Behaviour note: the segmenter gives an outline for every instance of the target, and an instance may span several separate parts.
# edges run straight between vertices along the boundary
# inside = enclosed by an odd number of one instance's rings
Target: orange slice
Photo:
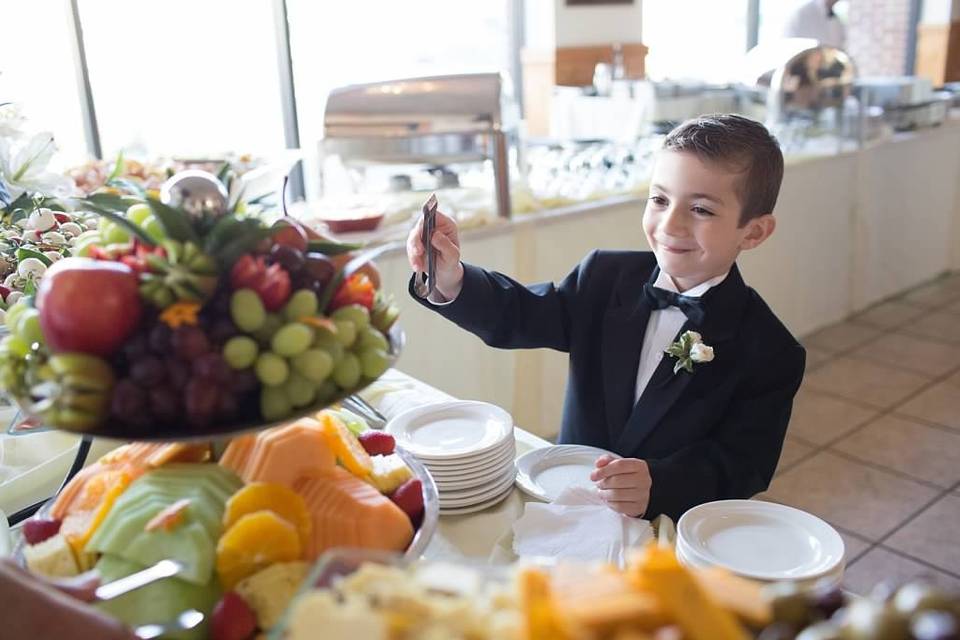
[[[64,519],[60,531],[77,555],[81,554],[89,540],[108,514],[118,497],[124,492],[131,480],[128,474],[121,472],[105,472],[96,476],[86,483],[73,511]]]
[[[264,510],[242,516],[219,540],[216,553],[216,568],[221,584],[225,590],[232,590],[238,582],[274,563],[301,560],[301,547],[300,540],[296,527],[273,512]]]
[[[302,548],[305,548],[311,539],[312,529],[312,519],[303,498],[287,486],[274,483],[256,482],[247,485],[234,494],[226,503],[223,520],[224,530],[229,531],[243,516],[260,511],[271,511],[296,527]]]
[[[357,477],[366,478],[373,469],[373,462],[358,440],[346,426],[340,418],[328,412],[323,412],[317,415],[321,423],[321,427],[329,445],[342,465]]]

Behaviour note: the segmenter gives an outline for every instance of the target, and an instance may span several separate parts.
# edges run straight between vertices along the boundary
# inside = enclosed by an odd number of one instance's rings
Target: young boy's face
[[[648,242],[655,254],[660,268],[670,275],[682,291],[728,272],[741,250],[756,246],[772,232],[772,216],[763,216],[767,221],[752,220],[742,227],[739,226],[742,206],[735,187],[742,175],[730,172],[715,163],[701,161],[694,153],[666,150],[658,156],[653,172],[649,197],[643,217],[643,228]],[[771,227],[758,236],[758,225]]]

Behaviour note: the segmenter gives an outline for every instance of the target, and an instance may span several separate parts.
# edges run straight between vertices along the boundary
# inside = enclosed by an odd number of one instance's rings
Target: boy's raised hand
[[[632,458],[615,458],[609,455],[603,455],[596,462],[596,468],[591,474],[591,480],[594,481],[601,497],[612,509],[629,516],[636,517],[643,515],[648,506],[652,482],[647,463],[643,460]]]
[[[437,250],[436,273],[436,289],[446,302],[454,300],[461,290],[464,272],[461,260],[457,225],[453,219],[438,210],[436,214],[436,224],[431,245]],[[411,268],[416,272],[426,272],[426,253],[421,238],[423,230],[423,217],[421,216],[409,234],[406,245],[408,258]]]

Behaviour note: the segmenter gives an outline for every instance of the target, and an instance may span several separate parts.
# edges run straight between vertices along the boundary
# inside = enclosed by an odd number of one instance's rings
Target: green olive
[[[919,581],[915,581],[906,584],[898,590],[893,599],[893,606],[902,616],[910,616],[921,611],[932,610],[957,611],[957,600],[931,584]]]
[[[808,596],[797,588],[796,584],[784,582],[766,586],[764,592],[770,602],[774,620],[792,625],[797,628],[801,628],[811,621],[813,615]]]
[[[870,600],[863,599],[850,604],[846,609],[842,624],[843,638],[847,640],[908,640],[908,621],[894,609],[887,605]]]

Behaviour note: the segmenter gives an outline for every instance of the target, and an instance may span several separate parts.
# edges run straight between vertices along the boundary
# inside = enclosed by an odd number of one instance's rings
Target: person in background
[[[94,599],[94,591],[99,583],[99,578],[92,574],[85,574],[73,580],[58,582],[49,581],[30,574],[9,560],[0,558],[0,601],[6,614],[0,621],[0,638],[40,640],[54,639],[61,640],[136,640],[136,636],[119,622],[86,603]]]
[[[839,0],[800,0],[788,15],[783,27],[782,36],[786,38],[811,38],[817,40],[822,44],[842,49],[846,46],[846,37],[845,28],[835,13],[834,8]]]

